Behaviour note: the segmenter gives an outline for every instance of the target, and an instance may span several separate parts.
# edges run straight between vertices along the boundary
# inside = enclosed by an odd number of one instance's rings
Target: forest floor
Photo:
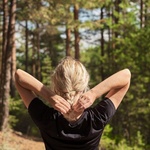
[[[4,133],[0,132],[0,150],[45,150],[44,144],[40,138],[31,137],[24,135],[23,134],[19,132],[11,131],[12,132],[8,132]],[[106,150],[102,148],[101,148],[101,150]]]
[[[41,139],[36,138],[32,137],[28,137],[18,132],[11,132],[13,131],[4,133],[0,132],[0,150],[44,150],[44,145]]]

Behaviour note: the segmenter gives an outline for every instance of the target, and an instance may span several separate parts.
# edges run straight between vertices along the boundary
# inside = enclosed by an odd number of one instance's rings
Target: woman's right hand
[[[58,95],[55,95],[51,96],[51,97],[50,101],[49,101],[52,107],[63,114],[63,115],[68,113],[71,109],[71,106],[70,105],[65,99]]]

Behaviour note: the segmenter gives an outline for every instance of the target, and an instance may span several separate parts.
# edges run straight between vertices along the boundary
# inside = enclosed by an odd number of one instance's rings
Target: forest
[[[51,74],[58,63],[64,56],[71,56],[81,61],[86,67],[90,75],[90,87],[92,87],[112,74],[124,68],[129,68],[132,74],[130,89],[124,99],[110,123],[105,128],[100,145],[105,150],[149,150],[150,148],[150,61],[150,0],[93,0],[89,1],[85,0],[76,0],[78,1],[68,0],[64,1],[58,0],[2,0],[0,3],[0,131],[4,131],[10,129],[32,136],[40,137],[39,133],[37,129],[29,116],[27,111],[23,104],[14,84],[14,73],[18,67],[26,71],[48,86],[51,84]]]

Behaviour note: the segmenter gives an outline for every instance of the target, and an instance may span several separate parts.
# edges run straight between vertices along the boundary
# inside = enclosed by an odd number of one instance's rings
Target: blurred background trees
[[[70,0],[65,1],[55,0],[2,0],[0,3],[0,42],[1,44],[0,51],[0,127],[2,131],[10,127],[29,135],[39,135],[36,129],[27,113],[27,111],[21,102],[13,83],[13,74],[17,67],[27,71],[48,86],[50,85],[51,81],[50,75],[60,59],[67,55],[79,59],[87,68],[91,77],[90,88],[115,72],[124,68],[129,68],[132,73],[131,87],[125,98],[114,117],[105,131],[102,141],[106,148],[113,149],[119,148],[121,142],[129,148],[135,147],[140,149],[149,149],[150,141],[150,124],[149,120],[150,116],[150,60],[150,4],[149,0],[134,0],[130,1],[124,0],[93,0],[91,1],[79,0],[75,2]],[[111,144],[111,146],[106,146]]]

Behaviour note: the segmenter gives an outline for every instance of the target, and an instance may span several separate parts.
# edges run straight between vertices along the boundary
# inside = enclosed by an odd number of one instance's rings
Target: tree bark
[[[114,4],[115,8],[115,11],[118,13],[120,13],[120,9],[119,5],[121,2],[121,0],[115,0],[115,6]],[[114,23],[117,24],[118,24],[119,20],[119,18],[115,16],[114,19]],[[118,36],[118,31],[116,31],[114,33],[116,39]]]
[[[33,45],[32,50],[32,66],[31,73],[35,78],[36,76],[36,64],[35,66],[36,62],[36,48],[35,44],[36,42],[35,38],[35,34],[33,31],[33,35],[32,44],[33,42],[32,47]]]
[[[2,49],[0,47],[0,79],[1,79],[2,67]],[[0,87],[1,85],[1,80],[0,82]],[[1,95],[1,94],[0,93],[0,95]]]
[[[1,67],[0,80],[1,78],[0,83],[0,130],[2,130],[3,118],[3,98],[4,84],[4,80],[5,72],[4,74],[5,68],[5,55],[7,42],[7,38],[8,24],[8,0],[3,0],[3,37],[2,41],[3,39],[2,44],[2,60]]]
[[[149,2],[141,0],[140,1],[140,26],[141,28],[145,27],[147,18],[146,19],[147,15],[146,17],[147,11],[146,13],[147,9],[147,3]]]
[[[12,54],[11,60],[12,58],[11,63],[12,61],[11,66],[11,93],[10,93],[12,98],[16,97],[15,96],[15,87],[14,80],[14,76],[16,69],[16,51],[15,36],[15,30],[16,16],[16,12],[15,14],[16,8],[16,0],[14,0],[12,8],[12,12],[11,16],[12,14],[11,24],[12,40],[11,38],[12,42],[11,40],[12,46],[12,50],[11,48]]]
[[[28,72],[28,21],[26,19],[25,23],[26,21],[25,32],[25,71]]]
[[[148,12],[149,8],[148,4],[148,0],[146,0],[145,3],[144,16],[144,20],[145,28],[148,24],[148,17],[149,19],[148,15],[149,17],[148,13],[149,14]]]
[[[75,42],[75,59],[79,59],[78,60],[80,59],[80,55],[79,52],[80,54],[79,46],[80,36],[79,38],[78,26],[76,26],[74,30]],[[74,20],[77,21],[78,20],[78,16],[79,8],[78,4],[75,4],[74,7]]]
[[[4,67],[4,71],[3,69],[4,74],[3,78],[4,82],[2,91],[3,92],[2,101],[2,119],[1,130],[6,130],[8,128],[9,112],[9,96],[10,88],[11,72],[11,67],[12,57],[12,53],[14,46],[14,33],[15,35],[14,28],[14,20],[12,19],[15,19],[15,12],[16,4],[16,0],[11,0],[10,3],[9,20],[7,36],[7,41],[5,54]]]
[[[66,26],[67,30],[66,28],[66,56],[70,56],[70,28],[69,30]]]
[[[37,42],[36,40],[37,46],[36,45],[37,51],[37,58],[36,62],[37,72],[37,79],[41,80],[41,66],[40,53],[40,34],[39,27],[39,23],[37,23],[37,31],[36,38]]]
[[[101,34],[100,45],[101,43],[101,54],[100,54],[103,59],[104,55],[104,30],[102,27],[100,32]],[[100,67],[101,73],[100,73],[103,81],[104,79],[104,72],[103,61],[101,61],[101,63]],[[103,6],[101,9],[101,15],[100,16],[102,20],[103,18]]]

